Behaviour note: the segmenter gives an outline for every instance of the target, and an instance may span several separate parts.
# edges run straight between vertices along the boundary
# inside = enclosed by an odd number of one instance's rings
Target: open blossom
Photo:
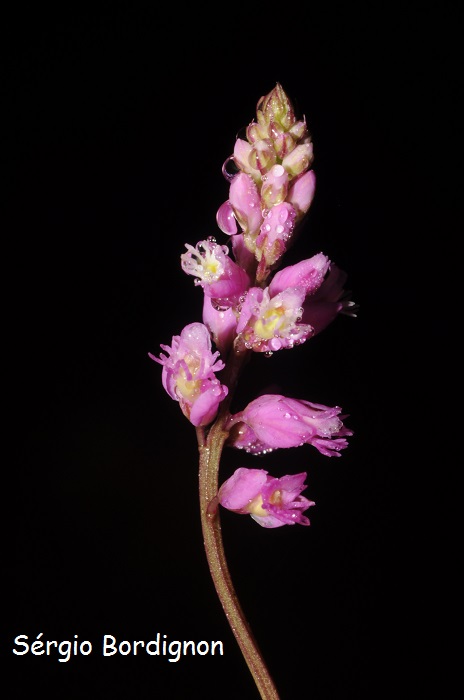
[[[228,256],[228,246],[217,244],[214,239],[199,241],[195,248],[189,244],[185,244],[187,252],[181,255],[181,262],[182,268],[186,273],[196,277],[195,283],[203,288],[205,295],[209,297],[219,306],[223,308],[229,308],[238,304],[239,300],[250,284],[248,274]]]
[[[256,352],[273,352],[302,343],[314,333],[311,325],[300,323],[303,312],[302,306],[305,298],[305,293],[302,287],[289,288],[272,297],[268,288],[253,287],[248,292],[242,308],[237,328],[237,336],[235,344],[237,350],[250,349]]]
[[[186,326],[179,336],[172,337],[172,346],[160,345],[167,354],[161,353],[159,358],[149,353],[150,358],[162,365],[162,382],[165,389],[171,398],[179,402],[182,411],[194,426],[204,426],[212,422],[216,416],[219,405],[228,393],[228,389],[215,377],[215,373],[224,368],[224,362],[218,359],[219,351],[212,353],[210,332],[203,323],[193,323]]]
[[[218,499],[221,505],[227,509],[240,514],[248,514],[264,528],[274,528],[293,524],[309,525],[311,521],[302,513],[315,504],[300,494],[307,487],[304,483],[307,475],[303,473],[276,478],[269,475],[267,470],[240,468],[235,471],[233,475],[223,483],[218,493]]]
[[[293,347],[304,342],[315,333],[314,328],[303,316],[306,297],[315,293],[322,284],[325,276],[330,267],[330,260],[324,255],[321,253],[294,265],[286,267],[276,274],[267,288],[251,287],[242,306],[237,328],[237,338],[235,342],[237,349],[251,349],[256,352],[271,352]]]
[[[289,448],[309,444],[317,448],[324,456],[340,456],[340,451],[347,446],[346,438],[354,433],[343,425],[342,409],[337,406],[333,408],[303,400],[288,398],[278,394],[268,394],[251,401],[243,411],[229,417],[227,428],[230,432],[228,444],[254,454],[258,454],[280,448]]]

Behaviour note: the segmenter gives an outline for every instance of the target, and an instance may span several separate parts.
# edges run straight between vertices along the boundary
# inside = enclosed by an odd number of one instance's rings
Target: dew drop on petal
[[[222,173],[226,180],[230,182],[232,181],[239,171],[239,170],[232,155],[231,157],[227,158],[222,167]]]

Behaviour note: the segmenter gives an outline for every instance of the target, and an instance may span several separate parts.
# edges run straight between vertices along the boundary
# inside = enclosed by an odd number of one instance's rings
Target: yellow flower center
[[[253,515],[263,517],[269,515],[268,511],[263,508],[263,500],[260,494],[251,501],[247,507],[248,512]],[[268,501],[273,505],[280,506],[282,503],[282,494],[278,488],[271,496]]]
[[[278,327],[282,322],[282,318],[285,314],[285,309],[282,305],[278,307],[271,307],[257,320],[254,326],[255,334],[261,339],[268,340],[274,336]]]
[[[190,401],[194,400],[199,395],[202,382],[201,378],[198,380],[194,379],[195,376],[200,364],[198,358],[188,355],[184,359],[190,371],[191,380],[188,378],[186,370],[182,367],[177,375],[176,388],[177,393],[183,398]]]

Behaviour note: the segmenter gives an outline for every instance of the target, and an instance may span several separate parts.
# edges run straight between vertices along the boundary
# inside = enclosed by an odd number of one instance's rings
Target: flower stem
[[[249,353],[236,354],[232,353],[226,369],[229,390],[228,399],[222,402],[220,413],[206,435],[202,428],[197,428],[197,437],[199,448],[199,484],[201,519],[205,550],[210,571],[216,591],[234,635],[254,680],[262,700],[279,700],[279,695],[242,609],[231,578],[224,550],[217,497],[220,459],[225,442],[228,436],[225,426],[231,399],[241,369]]]

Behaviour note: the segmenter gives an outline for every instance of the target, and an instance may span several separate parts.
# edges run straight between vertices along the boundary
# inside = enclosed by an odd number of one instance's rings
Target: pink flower
[[[231,416],[226,426],[230,433],[227,444],[254,454],[269,452],[277,448],[290,448],[310,444],[317,448],[325,456],[340,456],[340,451],[347,446],[346,438],[354,433],[345,427],[342,420],[345,416],[340,416],[342,409],[337,406],[332,408],[303,400],[288,398],[278,394],[262,395],[249,403],[245,410]]]
[[[248,292],[245,300],[242,304],[240,316],[237,326],[237,337],[235,342],[237,349],[251,349],[256,352],[271,352],[293,347],[304,342],[316,333],[311,321],[312,315],[320,326],[323,320],[329,321],[329,312],[335,317],[339,305],[332,302],[332,298],[338,294],[338,286],[327,282],[327,297],[331,300],[327,308],[325,294],[317,303],[324,301],[324,305],[313,308],[312,299],[316,299],[316,292],[324,284],[325,278],[331,264],[326,255],[319,253],[294,265],[286,267],[276,273],[267,288],[252,287]],[[304,310],[308,309],[306,317]]]
[[[237,350],[250,349],[256,352],[271,352],[301,344],[314,333],[310,325],[300,323],[303,311],[302,305],[305,298],[305,290],[301,287],[289,288],[274,296],[270,295],[269,288],[252,287],[248,292],[242,308],[237,328],[237,336],[235,343]]]
[[[198,242],[195,248],[189,244],[185,244],[187,252],[181,255],[181,267],[188,274],[196,277],[195,284],[202,286],[205,295],[211,298],[217,307],[228,308],[238,305],[240,299],[251,283],[246,272],[228,256],[228,248],[217,244],[214,239],[209,239]]]
[[[206,326],[201,323],[193,323],[186,326],[179,335],[172,338],[172,346],[160,345],[167,355],[161,353],[159,358],[149,353],[149,357],[163,366],[162,375],[162,382],[165,389],[171,398],[179,402],[182,411],[194,426],[204,426],[212,422],[216,416],[220,402],[226,397],[228,390],[226,386],[221,384],[214,373],[224,369],[224,363],[218,359],[219,352],[212,353],[210,334]]]
[[[276,478],[269,476],[267,470],[238,468],[230,478],[223,483],[218,493],[218,499],[221,505],[227,509],[240,514],[250,514],[253,519],[265,528],[274,528],[289,525],[299,524],[308,526],[311,521],[302,513],[315,503],[300,495],[306,487],[304,483],[307,475],[303,473]]]

